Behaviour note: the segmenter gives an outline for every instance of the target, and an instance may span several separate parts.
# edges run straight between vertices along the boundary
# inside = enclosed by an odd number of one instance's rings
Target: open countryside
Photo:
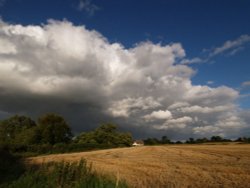
[[[243,144],[231,143],[226,145],[222,144],[181,145],[151,146],[147,146],[128,148],[123,148],[66,154],[59,154],[35,157],[26,159],[26,162],[30,164],[39,164],[54,161],[78,161],[82,158],[85,158],[90,165],[91,162],[95,170],[102,174],[108,174],[119,181],[123,179],[132,187],[229,187],[245,187],[249,187],[250,183],[250,144]]]
[[[0,0],[0,188],[250,188],[250,15],[250,0],[147,0],[143,1],[125,0],[36,0]]]

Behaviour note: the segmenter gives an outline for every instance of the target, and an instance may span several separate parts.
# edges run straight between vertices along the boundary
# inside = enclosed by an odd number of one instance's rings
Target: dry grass
[[[149,187],[184,187],[226,187],[230,188],[235,187],[250,187],[250,145],[240,144],[228,145],[182,145],[160,146],[147,146],[132,148],[111,149],[98,151],[67,154],[52,155],[29,158],[27,162],[38,163],[52,161],[59,161],[63,160],[70,161],[75,161],[84,158],[93,163],[93,166],[98,172],[106,174],[111,174],[127,181],[128,184],[132,187],[144,188]]]

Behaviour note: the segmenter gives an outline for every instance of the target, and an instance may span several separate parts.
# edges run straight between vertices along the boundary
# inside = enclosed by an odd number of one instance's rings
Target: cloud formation
[[[91,0],[80,0],[78,6],[78,10],[83,11],[85,11],[89,16],[93,16],[96,11],[100,9],[99,7],[91,2]]]
[[[51,111],[63,114],[71,124],[75,132],[86,130],[96,127],[102,121],[113,121],[120,124],[122,128],[133,132],[136,137],[158,136],[167,135],[173,139],[181,139],[193,136],[197,137],[201,136],[222,135],[229,137],[235,137],[241,135],[248,128],[246,122],[249,121],[237,106],[235,101],[240,97],[238,91],[224,86],[214,88],[204,85],[192,85],[191,78],[196,72],[187,65],[175,63],[185,58],[185,51],[180,43],[173,43],[168,45],[154,44],[150,42],[142,42],[132,48],[127,49],[118,43],[111,43],[102,35],[96,31],[87,30],[84,26],[76,26],[67,21],[49,20],[47,24],[33,26],[12,25],[1,20],[0,27],[0,115],[22,113],[35,116],[42,113]]]
[[[210,60],[216,56],[226,53],[228,54],[226,55],[232,56],[241,51],[244,50],[244,45],[250,42],[250,36],[248,35],[241,35],[240,37],[234,40],[229,40],[225,42],[220,46],[215,47],[211,49],[204,49],[203,52],[206,52],[205,57],[196,57],[189,59],[190,58],[185,58],[180,61],[180,64],[187,64],[185,65],[192,64],[197,64],[210,62]]]
[[[167,111],[159,110],[158,111],[154,111],[150,114],[144,116],[145,119],[151,121],[155,119],[168,119],[172,118],[172,113],[170,111],[166,110]]]
[[[241,86],[244,87],[249,87],[250,85],[250,81],[246,81],[242,83]]]
[[[248,35],[241,35],[240,37],[234,40],[230,40],[226,41],[223,45],[215,48],[210,52],[209,57],[212,57],[219,54],[223,53],[227,51],[230,51],[230,54],[233,55],[239,51],[242,50],[242,46],[246,43],[250,42],[250,36]]]

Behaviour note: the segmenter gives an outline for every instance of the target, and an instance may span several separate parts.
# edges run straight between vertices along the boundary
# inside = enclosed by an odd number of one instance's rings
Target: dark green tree
[[[36,123],[30,118],[26,116],[22,116],[16,115],[4,120],[0,123],[0,142],[3,144],[32,144],[34,141],[34,132],[36,128]]]
[[[223,138],[220,136],[212,136],[210,140],[213,142],[218,142],[223,141]]]
[[[164,144],[169,144],[171,142],[168,138],[167,136],[163,136],[161,140],[161,143]]]
[[[102,144],[117,146],[123,146],[121,145],[130,146],[132,143],[132,135],[129,133],[118,132],[118,126],[112,123],[105,123],[107,124],[102,124],[101,126],[97,128],[93,131],[88,132],[80,134],[76,139],[75,141],[76,143],[89,144],[89,143],[93,144],[97,144],[104,145]]]
[[[70,141],[72,137],[71,129],[63,117],[59,115],[53,113],[49,113],[39,117],[38,122],[38,135],[40,135],[40,143],[53,145],[57,143],[66,143]]]
[[[144,140],[144,144],[147,145],[156,145],[161,144],[161,141],[156,138],[148,138]]]
[[[118,140],[119,142],[119,133],[117,131],[117,126],[111,123],[106,123],[108,124],[103,124],[95,130],[95,137],[96,141],[100,144],[113,144],[117,143]]]

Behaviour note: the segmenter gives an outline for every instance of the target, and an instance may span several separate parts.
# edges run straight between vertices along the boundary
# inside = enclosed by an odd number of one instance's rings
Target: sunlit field
[[[87,159],[88,163],[92,163],[94,168],[101,174],[108,174],[115,177],[118,180],[125,179],[130,187],[231,187],[250,187],[250,144],[230,144],[226,145],[218,144],[214,145],[183,145],[151,146],[147,146],[127,148],[112,149],[88,152],[40,156],[27,159],[27,163],[40,163],[52,161],[77,161],[83,158]]]

